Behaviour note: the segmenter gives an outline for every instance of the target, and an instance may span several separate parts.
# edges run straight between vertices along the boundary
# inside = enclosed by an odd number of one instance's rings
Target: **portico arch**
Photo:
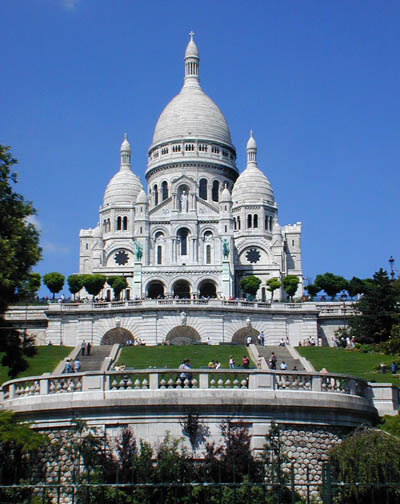
[[[163,283],[160,281],[154,281],[149,284],[147,291],[147,297],[154,299],[162,298],[165,296],[165,292]]]
[[[185,280],[179,280],[174,283],[173,288],[173,296],[176,297],[183,299],[188,299],[190,298],[191,288],[190,283]]]
[[[251,327],[243,327],[235,332],[232,338],[232,343],[242,344],[246,344],[247,342],[247,337],[251,335],[253,343],[257,343],[257,337],[259,333],[260,332]]]
[[[211,280],[205,280],[200,283],[198,291],[199,293],[199,297],[208,297],[213,298],[217,297],[217,292],[215,283]]]
[[[111,329],[104,334],[101,340],[101,345],[125,344],[126,344],[128,340],[134,340],[134,336],[131,332],[124,328],[118,327]]]
[[[187,345],[192,344],[196,342],[200,342],[201,340],[199,333],[191,326],[177,326],[169,331],[165,340],[168,341],[173,345]]]

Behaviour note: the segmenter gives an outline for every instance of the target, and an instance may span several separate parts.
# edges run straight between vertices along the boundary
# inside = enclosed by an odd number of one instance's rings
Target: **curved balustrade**
[[[9,381],[3,384],[1,388],[3,401],[31,396],[39,396],[92,391],[97,390],[106,392],[111,391],[129,391],[133,393],[139,390],[188,389],[225,389],[270,390],[307,392],[338,393],[368,398],[368,384],[364,380],[345,375],[330,374],[326,375],[320,373],[247,370],[191,370],[190,376],[181,379],[182,369],[146,369],[120,371],[75,373],[66,375],[54,376],[45,375],[37,377],[25,378]]]

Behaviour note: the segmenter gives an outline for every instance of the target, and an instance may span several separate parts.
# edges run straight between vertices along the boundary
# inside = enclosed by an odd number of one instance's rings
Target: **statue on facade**
[[[187,317],[187,316],[186,312],[182,311],[180,315],[181,319],[181,324],[182,326],[186,325]]]
[[[226,259],[229,257],[229,253],[230,251],[228,242],[225,238],[223,242],[223,248],[222,246],[223,252],[223,258]]]
[[[185,190],[182,193],[180,201],[181,201],[181,212],[183,213],[187,213],[188,211],[188,196]]]
[[[136,260],[139,261],[141,260],[143,253],[143,249],[141,244],[136,240],[134,240],[135,242],[135,252]]]

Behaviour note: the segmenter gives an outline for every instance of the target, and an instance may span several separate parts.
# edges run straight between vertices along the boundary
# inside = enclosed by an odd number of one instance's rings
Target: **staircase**
[[[275,353],[277,360],[276,370],[280,370],[280,365],[282,361],[285,361],[287,366],[287,370],[290,371],[296,366],[297,370],[302,371],[306,369],[304,367],[298,359],[294,359],[286,347],[280,346],[272,346],[264,347],[256,346],[260,356],[264,357],[267,363],[273,351]]]
[[[84,356],[79,355],[78,357],[81,363],[81,372],[92,371],[97,371],[101,370],[104,359],[109,356],[113,346],[111,345],[102,345],[98,346],[92,346],[89,357],[85,354]]]

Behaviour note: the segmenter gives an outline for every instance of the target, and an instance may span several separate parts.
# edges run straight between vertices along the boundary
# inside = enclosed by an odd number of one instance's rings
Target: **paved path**
[[[261,347],[257,344],[257,349],[260,355],[265,358],[267,364],[272,352],[274,352],[277,358],[277,370],[279,370],[281,362],[284,361],[286,362],[288,371],[293,370],[294,366],[296,366],[297,370],[302,371],[306,369],[304,367],[298,359],[294,359],[286,347],[278,346],[273,346]]]

